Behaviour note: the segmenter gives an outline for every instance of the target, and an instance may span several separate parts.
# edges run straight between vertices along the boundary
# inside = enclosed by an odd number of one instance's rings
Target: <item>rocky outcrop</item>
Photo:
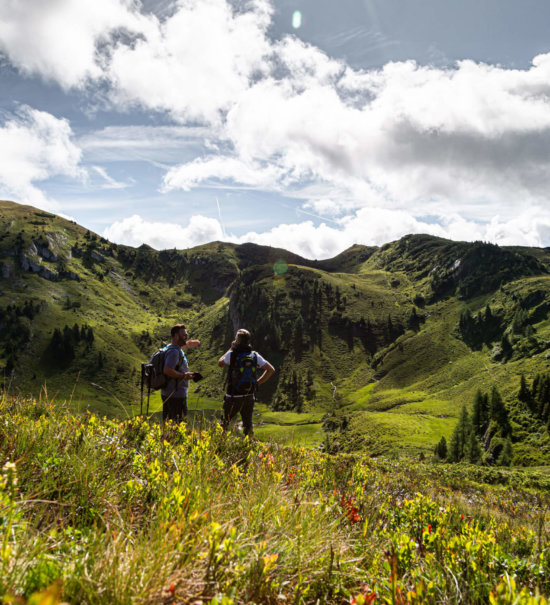
[[[39,273],[39,276],[50,281],[57,281],[58,278],[58,274],[45,267],[42,267]]]
[[[3,279],[10,279],[12,275],[12,272],[13,268],[11,264],[7,262],[5,262],[1,264],[0,272]]]
[[[105,257],[98,253],[94,251],[92,251],[90,255],[91,259],[95,261],[96,262],[105,262]]]
[[[72,271],[68,270],[67,271],[63,271],[59,273],[59,277],[68,279],[76,281],[81,281],[81,277],[76,273]]]
[[[42,258],[51,262],[56,262],[59,260],[57,255],[48,248],[46,247],[35,244],[36,246],[37,252]]]
[[[37,262],[30,258],[25,254],[20,255],[20,266],[23,271],[28,272],[39,273],[42,268],[40,262],[41,261]]]

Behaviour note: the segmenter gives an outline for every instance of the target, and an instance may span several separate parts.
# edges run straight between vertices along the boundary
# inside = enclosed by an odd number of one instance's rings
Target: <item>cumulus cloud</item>
[[[187,1],[179,3],[172,16],[131,45],[120,42],[113,48],[110,63],[106,72],[113,86],[112,99],[120,105],[137,103],[149,109],[169,112],[177,121],[197,120],[215,124],[221,121],[220,112],[227,111],[249,87],[253,78],[266,70],[265,57],[271,49],[265,32],[270,23],[271,5],[265,0],[250,1],[245,10],[239,10],[224,0]]]
[[[282,224],[264,232],[251,231],[243,235],[226,234],[218,220],[198,215],[192,217],[187,225],[177,225],[170,223],[150,222],[137,215],[115,223],[105,230],[104,236],[116,242],[137,246],[146,243],[157,249],[186,248],[216,240],[228,241],[238,244],[249,242],[286,249],[309,259],[331,258],[354,244],[380,246],[387,242],[396,240],[406,235],[423,233],[455,240],[470,241],[488,241],[501,245],[534,245],[543,246],[550,236],[550,212],[542,209],[531,209],[508,221],[501,221],[498,217],[484,223],[465,219],[457,214],[425,219],[413,216],[406,211],[381,208],[364,208],[335,222],[316,224],[310,220],[292,224]]]
[[[174,223],[169,223],[149,221],[136,214],[128,218],[116,222],[104,230],[104,236],[110,240],[132,246],[138,246],[145,243],[157,249],[166,249],[175,247],[179,249],[191,247],[214,240],[222,239],[223,233],[220,223],[215,219],[199,215],[192,216],[185,227]]]
[[[55,203],[47,198],[43,192],[34,184],[38,181],[42,181],[54,175],[64,175],[76,178],[83,178],[84,172],[80,165],[81,151],[72,141],[72,132],[69,124],[66,120],[57,118],[47,113],[23,105],[15,116],[8,117],[0,128],[0,187],[9,195],[13,195],[20,201],[44,208],[55,208]]]
[[[488,239],[549,244],[545,210],[550,186],[550,53],[536,56],[528,69],[512,69],[465,60],[451,66],[421,66],[412,61],[392,62],[376,70],[356,70],[290,35],[276,41],[269,37],[273,5],[267,0],[179,0],[155,15],[131,0],[97,0],[93,3],[65,0],[51,2],[4,0],[0,8],[0,49],[18,69],[56,81],[65,88],[93,88],[98,83],[115,108],[125,110],[134,106],[168,115],[178,126],[196,128],[199,124],[208,135],[196,133],[195,147],[172,159],[162,184],[162,191],[224,185],[280,192],[303,201],[306,211],[321,212],[345,221],[337,228],[302,223],[295,232],[316,234],[324,244],[303,244],[310,254],[329,254],[334,228],[346,242],[365,236],[366,211],[377,213],[375,233],[398,238],[401,226],[413,232],[422,229],[451,234],[474,232]],[[248,234],[249,238],[277,238],[288,227],[265,234]],[[436,223],[415,218],[430,214],[438,216]],[[381,211],[395,212],[392,223]],[[518,203],[531,214],[518,213]]]
[[[112,35],[122,30],[142,34],[150,29],[151,18],[146,19],[140,15],[133,0],[94,0],[88,3],[77,0],[55,0],[47,2],[40,0],[4,0],[0,5],[0,49],[16,67],[26,74],[35,74],[56,82],[66,89],[85,86],[90,79],[99,79],[103,77],[103,60],[98,51],[98,45],[109,41]]]

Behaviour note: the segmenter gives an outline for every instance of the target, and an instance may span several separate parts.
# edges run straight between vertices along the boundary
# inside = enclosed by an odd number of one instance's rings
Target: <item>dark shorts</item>
[[[167,420],[171,420],[175,422],[181,422],[181,420],[187,416],[188,407],[187,404],[187,397],[182,397],[166,396],[162,395],[163,407],[163,422]]]
[[[225,430],[233,418],[240,412],[243,425],[244,434],[252,436],[253,434],[253,424],[252,420],[255,398],[254,394],[243,396],[237,396],[225,395],[223,402],[223,409],[222,428]]]

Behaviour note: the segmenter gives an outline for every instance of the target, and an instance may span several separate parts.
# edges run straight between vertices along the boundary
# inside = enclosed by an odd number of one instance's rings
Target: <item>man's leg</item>
[[[187,414],[187,398],[169,396],[165,398],[163,395],[163,424],[167,420],[171,420],[176,423],[179,423]]]
[[[241,408],[241,402],[243,398],[235,398],[231,396],[226,394],[223,401],[223,414],[221,424],[223,430],[226,431],[231,421],[240,410]]]
[[[243,430],[244,434],[250,437],[253,437],[253,411],[254,407],[255,399],[254,395],[250,395],[243,398],[243,402],[240,411],[243,424]]]

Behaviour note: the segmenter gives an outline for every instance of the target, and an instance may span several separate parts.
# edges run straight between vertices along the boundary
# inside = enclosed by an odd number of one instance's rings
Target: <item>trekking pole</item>
[[[149,405],[150,393],[151,389],[149,385],[148,389],[147,398],[147,409],[146,414],[148,417],[149,413]]]
[[[143,415],[143,399],[144,379],[145,365],[143,362],[141,365],[141,389],[140,410],[140,416]]]

